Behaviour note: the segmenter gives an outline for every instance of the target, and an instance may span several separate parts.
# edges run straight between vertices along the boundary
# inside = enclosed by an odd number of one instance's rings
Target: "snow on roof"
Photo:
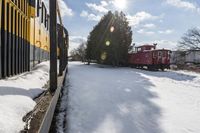
[[[144,47],[154,47],[154,45],[148,44],[144,44],[146,45],[137,46],[137,48]]]

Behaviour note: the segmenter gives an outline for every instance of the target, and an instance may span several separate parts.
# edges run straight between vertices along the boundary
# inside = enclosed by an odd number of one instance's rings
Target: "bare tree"
[[[80,44],[78,48],[74,49],[70,52],[70,54],[72,58],[72,60],[80,61],[85,62],[85,54],[86,46],[85,42],[84,42]]]
[[[189,50],[200,50],[200,29],[198,28],[191,28],[193,29],[189,29],[184,35],[181,39],[182,40],[178,43],[180,44],[179,47],[180,49]]]

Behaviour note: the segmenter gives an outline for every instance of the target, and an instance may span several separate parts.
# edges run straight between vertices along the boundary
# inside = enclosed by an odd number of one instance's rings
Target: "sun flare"
[[[121,9],[125,9],[127,5],[125,4],[127,4],[126,1],[127,0],[114,0],[114,4],[117,8]]]

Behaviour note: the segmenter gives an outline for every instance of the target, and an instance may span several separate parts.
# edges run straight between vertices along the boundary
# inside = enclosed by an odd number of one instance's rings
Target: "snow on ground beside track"
[[[68,127],[69,133],[199,133],[200,129],[200,75],[192,72],[182,71],[153,72],[149,71],[127,68],[114,68],[93,64],[89,66],[76,62],[69,63],[69,88],[66,87],[69,91],[68,125],[65,127]],[[65,97],[63,102],[67,103]],[[67,106],[67,104],[62,104],[62,106]],[[58,132],[66,131],[62,130]]]
[[[14,133],[18,132],[24,128],[24,124],[25,124],[22,120],[23,116],[24,116],[33,109],[36,104],[33,100],[33,99],[45,90],[42,88],[47,82],[49,78],[49,62],[43,62],[35,67],[31,72],[27,72],[23,74],[9,78],[5,80],[0,80],[0,133]]]

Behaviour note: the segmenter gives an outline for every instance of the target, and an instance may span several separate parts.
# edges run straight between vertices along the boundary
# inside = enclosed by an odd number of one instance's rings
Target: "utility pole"
[[[50,18],[50,29],[49,27],[50,31],[50,92],[53,93],[54,93],[57,88],[57,0],[49,0],[49,4]]]

